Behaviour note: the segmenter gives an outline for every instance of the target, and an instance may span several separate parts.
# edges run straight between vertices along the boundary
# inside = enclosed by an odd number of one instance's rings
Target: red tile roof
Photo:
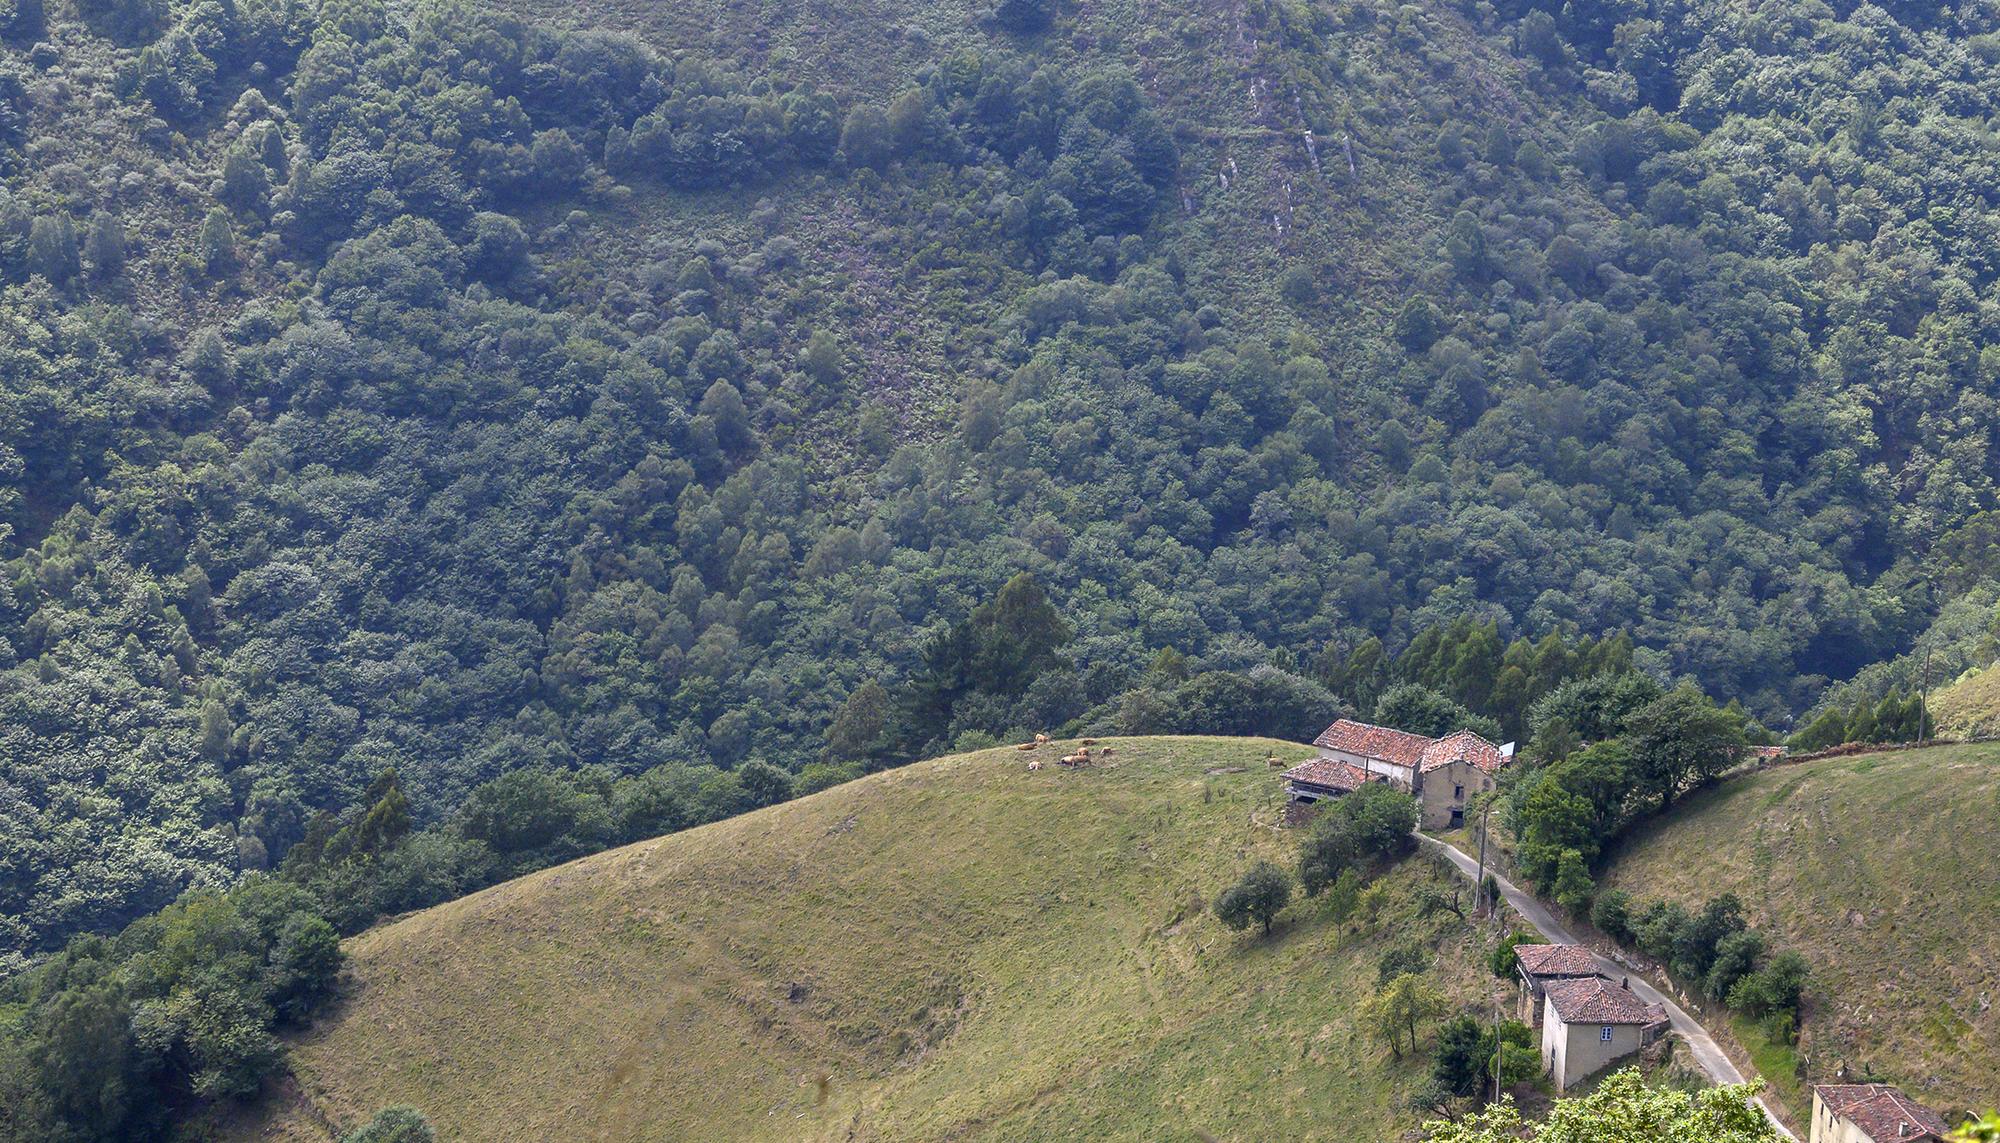
[[[1943,1138],[1947,1128],[1942,1119],[1932,1110],[1911,1100],[1896,1088],[1885,1084],[1858,1084],[1854,1085],[1814,1085],[1813,1091],[1824,1104],[1836,1114],[1851,1121],[1879,1143],[1935,1143]]]
[[[1556,944],[1521,944],[1514,949],[1522,967],[1529,975],[1553,977],[1588,977],[1597,975],[1598,970],[1595,956],[1585,946]]]
[[[1498,747],[1469,730],[1460,730],[1431,743],[1421,754],[1421,771],[1426,772],[1460,761],[1466,762],[1489,774],[1495,773],[1503,767],[1507,760]]]
[[[1546,987],[1546,994],[1553,1003],[1556,1014],[1566,1024],[1624,1025],[1629,1024],[1645,1025],[1664,1021],[1667,1017],[1663,1006],[1649,1005],[1632,992],[1601,977],[1587,979],[1553,980]]]
[[[1313,759],[1285,771],[1282,777],[1286,780],[1349,793],[1371,778],[1367,772],[1346,763],[1322,759]],[[1378,775],[1374,780],[1382,780]]]
[[[1414,768],[1420,761],[1425,751],[1434,744],[1432,739],[1387,727],[1340,719],[1331,725],[1314,740],[1314,745]]]

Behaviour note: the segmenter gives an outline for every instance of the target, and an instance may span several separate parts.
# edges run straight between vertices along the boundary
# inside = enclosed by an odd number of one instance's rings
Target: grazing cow
[[[1039,746],[1048,744],[1050,740],[1048,735],[1044,733],[1036,733],[1034,740],[1034,745]]]
[[[1042,767],[1041,759],[1031,759],[1028,764],[1029,771],[1039,771]]]

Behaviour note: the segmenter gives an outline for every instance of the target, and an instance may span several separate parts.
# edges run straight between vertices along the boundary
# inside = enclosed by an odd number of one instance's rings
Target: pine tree
[[[888,747],[892,704],[890,693],[878,682],[872,679],[864,682],[851,693],[826,732],[827,744],[822,756],[829,762],[857,761],[871,764],[880,761]]]
[[[121,221],[110,211],[100,210],[93,216],[84,245],[84,253],[89,263],[92,276],[101,280],[114,278],[124,270],[127,255],[125,230]]]
[[[213,764],[220,764],[226,759],[231,738],[234,732],[234,725],[223,705],[218,702],[210,701],[203,704],[199,718],[200,745],[199,750],[201,757]]]
[[[32,225],[29,238],[30,267],[54,285],[65,285],[76,277],[81,267],[78,241],[74,225],[67,214],[37,216]]]
[[[269,202],[270,182],[268,169],[246,146],[240,145],[231,149],[225,158],[222,173],[223,188],[221,198],[239,213],[260,214]]]
[[[199,253],[206,271],[209,275],[219,277],[232,272],[237,266],[237,251],[234,230],[226,211],[217,208],[210,211],[203,223],[198,240]]]

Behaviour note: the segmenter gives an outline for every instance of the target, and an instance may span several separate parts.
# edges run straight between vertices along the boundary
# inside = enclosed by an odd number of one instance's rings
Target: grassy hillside
[[[1969,672],[1935,695],[1932,701],[1932,715],[1939,734],[1957,737],[1990,736],[2000,731],[2000,672],[1989,669]]]
[[[1613,861],[1608,883],[1634,893],[1696,903],[1726,889],[1742,897],[1750,920],[1811,959],[1820,999],[1807,1017],[1801,1051],[1818,1079],[1845,1062],[1854,1069],[1893,1079],[1941,1107],[1992,1104],[2000,1095],[1992,1063],[2000,1057],[2000,1013],[1993,1006],[2000,969],[2000,933],[1990,922],[2000,911],[2000,855],[1991,844],[1995,811],[2000,808],[2000,745],[1981,744],[1828,759],[1772,770],[1706,793],[1642,835]]]
[[[343,1006],[293,1049],[303,1099],[258,1132],[309,1140],[399,1101],[423,1107],[445,1138],[946,1138],[1387,1138],[1405,1117],[1397,1099],[1417,1075],[1356,1029],[1356,1006],[1374,985],[1381,950],[1414,934],[1443,934],[1438,982],[1482,982],[1471,939],[1452,920],[1416,922],[1404,897],[1425,871],[1413,864],[1394,874],[1375,922],[1331,923],[1315,904],[1293,905],[1269,941],[1226,931],[1203,905],[1257,855],[1286,856],[1291,839],[1271,828],[1278,806],[1268,753],[1294,759],[1302,748],[1258,739],[1160,738],[1121,741],[1112,763],[1087,772],[1026,771],[1024,755],[1002,748],[913,765],[749,816],[583,859],[381,927],[350,942],[351,980]]]

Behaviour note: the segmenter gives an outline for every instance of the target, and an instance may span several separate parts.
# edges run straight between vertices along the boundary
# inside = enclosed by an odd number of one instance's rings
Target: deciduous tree
[[[1254,923],[1261,924],[1265,935],[1269,936],[1273,919],[1289,901],[1291,894],[1291,878],[1273,863],[1261,861],[1251,867],[1236,884],[1224,890],[1216,899],[1213,910],[1218,918],[1231,928],[1241,930]]]

